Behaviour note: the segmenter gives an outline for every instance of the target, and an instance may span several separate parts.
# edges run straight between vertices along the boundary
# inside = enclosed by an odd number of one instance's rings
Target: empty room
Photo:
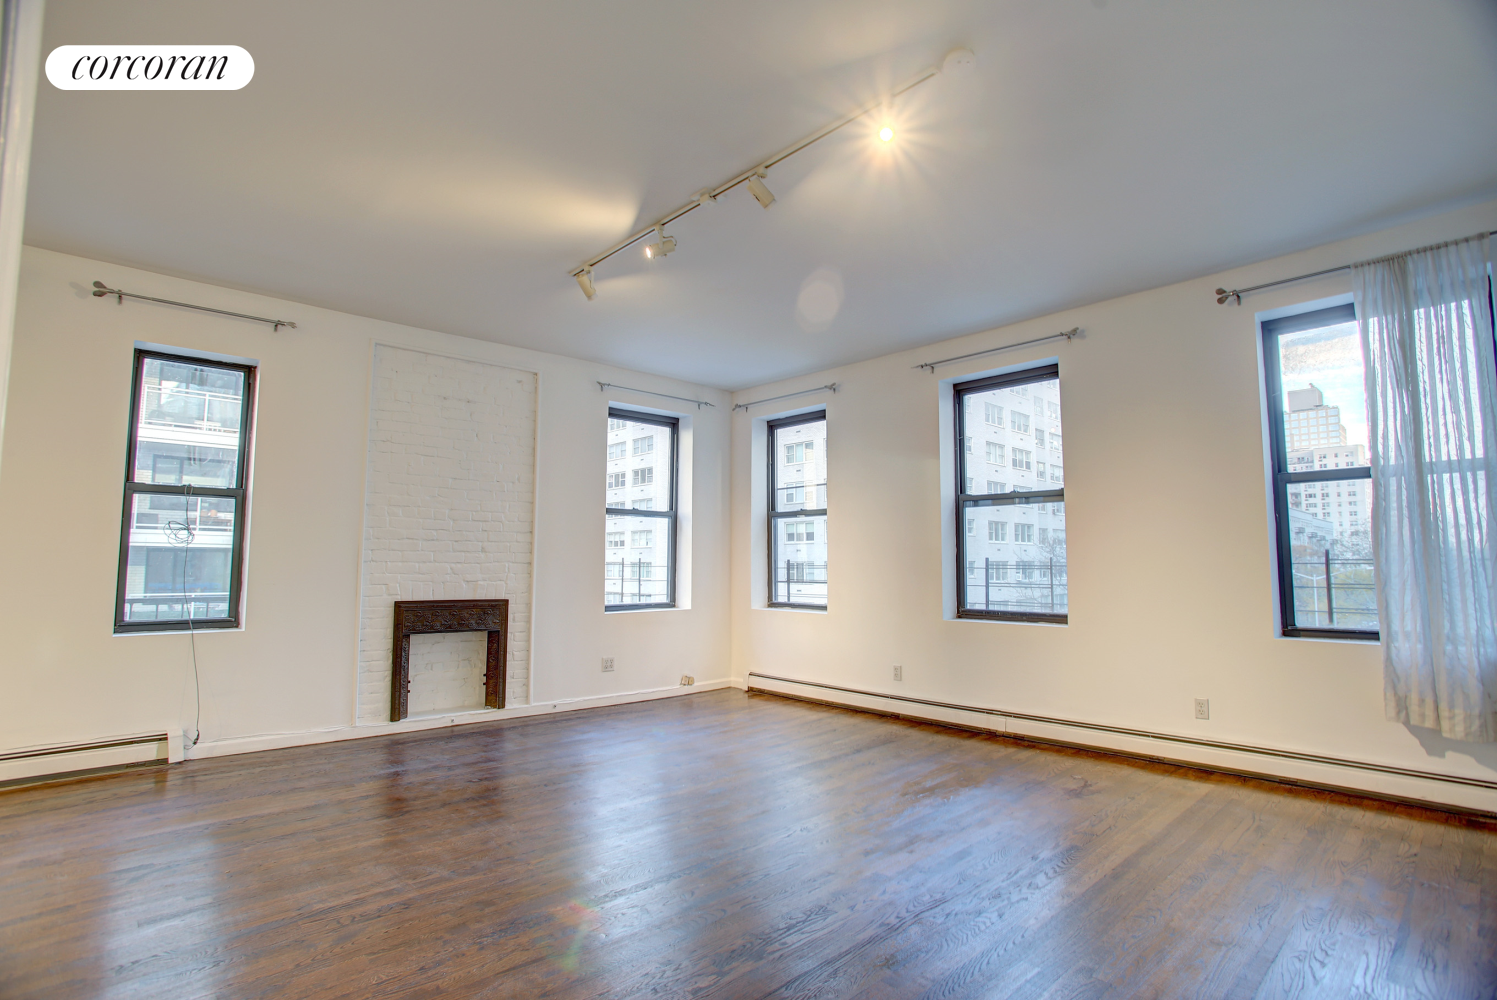
[[[0,0],[0,999],[19,1000],[478,998],[940,998],[1497,998],[1497,385],[1491,261],[1497,228],[1497,5],[1489,0],[554,0],[261,0]]]

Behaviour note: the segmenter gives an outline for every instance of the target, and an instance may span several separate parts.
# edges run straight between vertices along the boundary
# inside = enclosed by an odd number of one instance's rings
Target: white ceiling
[[[423,0],[256,0],[48,0],[44,52],[64,43],[241,44],[256,58],[255,80],[241,92],[65,92],[40,84],[26,231],[27,243],[399,322],[736,388],[873,356],[1273,256],[1497,193],[1497,10],[1492,0],[710,0]],[[886,147],[855,126],[770,171],[777,203],[765,212],[743,188],[671,225],[680,251],[651,265],[631,249],[597,268],[597,299],[586,302],[568,271],[634,229],[928,66],[957,44],[976,51],[975,72],[931,80],[894,106],[897,141]],[[828,324],[796,313],[806,281],[843,286],[843,305]]]

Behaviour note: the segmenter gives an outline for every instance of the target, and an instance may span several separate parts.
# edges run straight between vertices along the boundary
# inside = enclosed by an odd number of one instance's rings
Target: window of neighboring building
[[[608,446],[608,460],[617,460],[624,459],[627,454],[627,443],[622,441],[610,443]]]
[[[624,489],[627,482],[627,475],[625,472],[607,473],[607,489]]]
[[[1001,465],[1005,463],[1005,445],[994,442],[986,442],[986,459],[988,463]]]
[[[634,491],[623,500],[606,499],[605,611],[675,607],[676,507],[678,456],[678,421],[674,418],[612,408],[608,420],[608,448],[610,459],[627,447],[632,456],[650,456],[656,464],[628,470],[628,487],[624,487],[623,472],[609,474],[609,486]]]
[[[1352,304],[1270,320],[1262,324],[1274,500],[1282,630],[1286,636],[1377,639],[1379,626],[1370,535],[1371,490],[1363,357]]]
[[[824,410],[768,422],[770,467],[769,472],[769,606],[825,608],[827,604],[827,513],[826,472],[827,422]]]
[[[251,410],[255,368],[140,350],[135,354],[114,631],[126,632],[238,627],[240,621]]]
[[[976,493],[969,484],[970,448],[958,451],[958,490],[956,517],[967,528],[957,536],[957,565],[969,570],[958,582],[958,617],[1065,623],[1068,613],[1063,486],[1059,485],[1056,465],[1033,461],[1033,451],[1007,447],[1008,464],[1019,481],[1011,484],[985,479],[986,492]],[[1056,447],[1061,426],[1061,404],[1057,366],[1049,366],[955,384],[956,440],[966,442],[971,424],[980,418],[985,422],[1003,391],[1029,398],[1036,417],[1046,413],[1052,425],[1036,437],[1036,445]],[[1009,430],[1022,433],[1030,430],[1029,415],[1009,406]],[[993,508],[1003,508],[1010,520],[989,519],[985,537],[977,535],[974,524],[979,513],[1001,513]]]
[[[990,402],[984,404],[985,422],[989,424],[1001,427],[1003,423],[1003,407]]]

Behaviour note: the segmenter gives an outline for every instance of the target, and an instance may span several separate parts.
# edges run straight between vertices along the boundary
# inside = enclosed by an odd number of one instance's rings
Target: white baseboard
[[[1398,766],[1271,748],[1222,743],[1181,735],[1145,732],[1072,720],[1046,718],[979,707],[955,705],[786,678],[750,673],[742,685],[750,689],[923,721],[1153,759],[1317,787],[1486,814],[1497,815],[1497,781],[1421,771]]]
[[[182,760],[181,738],[164,732],[105,737],[83,743],[42,745],[8,750],[0,754],[0,782],[24,781],[28,779],[148,763],[166,763]]]
[[[674,686],[584,698],[562,699],[503,709],[473,709],[421,715],[395,723],[347,726],[318,730],[254,735],[201,742],[185,751],[187,759],[215,757],[339,741],[544,715],[681,696],[729,687],[732,682],[724,680],[700,681],[691,686]]]

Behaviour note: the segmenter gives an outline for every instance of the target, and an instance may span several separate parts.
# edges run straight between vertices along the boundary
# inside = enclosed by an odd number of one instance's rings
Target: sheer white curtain
[[[1359,264],[1353,268],[1356,309],[1365,360],[1374,507],[1373,538],[1388,718],[1435,730],[1454,740],[1497,742],[1497,509],[1491,481],[1497,466],[1497,373],[1488,282],[1490,243],[1485,235]]]

